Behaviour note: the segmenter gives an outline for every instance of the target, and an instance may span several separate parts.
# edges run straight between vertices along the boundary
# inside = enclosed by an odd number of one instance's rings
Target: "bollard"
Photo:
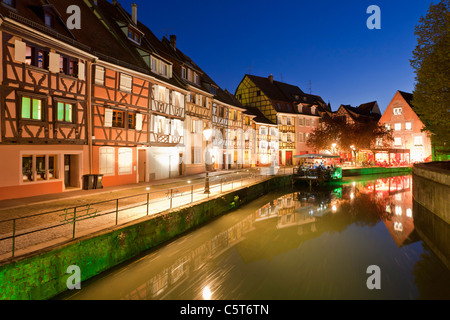
[[[117,226],[118,222],[118,207],[119,199],[116,199],[116,221],[115,223]]]
[[[149,214],[149,193],[147,193],[147,217]]]
[[[14,219],[13,222],[13,228],[12,243],[12,257],[14,257],[15,243],[15,231],[16,219]]]
[[[75,234],[76,218],[76,206],[74,209],[73,227],[73,238],[75,238]]]

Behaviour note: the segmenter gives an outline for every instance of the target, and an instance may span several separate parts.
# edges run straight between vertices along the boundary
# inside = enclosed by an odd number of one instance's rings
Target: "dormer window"
[[[2,0],[3,3],[7,5],[15,8],[16,6],[16,0]]]
[[[140,45],[141,43],[141,34],[135,29],[129,26],[128,29],[128,38],[134,42]]]
[[[44,21],[46,26],[53,29],[54,27],[54,15],[48,12],[45,12]]]
[[[199,82],[199,75],[198,74],[194,72],[194,82],[195,84],[199,84],[200,80]]]
[[[170,78],[172,77],[172,65],[169,64],[164,62],[161,60],[154,57],[151,57],[151,68],[152,72],[159,74],[165,77]]]
[[[187,74],[186,69],[187,68],[183,67],[181,69],[181,76],[183,79],[187,79]]]

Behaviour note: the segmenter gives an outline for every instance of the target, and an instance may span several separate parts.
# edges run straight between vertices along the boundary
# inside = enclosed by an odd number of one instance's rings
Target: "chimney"
[[[273,84],[273,75],[271,75],[273,74],[269,75],[269,77],[268,77],[271,84]]]
[[[170,35],[170,42],[171,46],[175,49],[173,50],[176,50],[176,35]]]
[[[137,25],[137,5],[138,4],[134,3],[132,5],[132,19],[134,24]]]

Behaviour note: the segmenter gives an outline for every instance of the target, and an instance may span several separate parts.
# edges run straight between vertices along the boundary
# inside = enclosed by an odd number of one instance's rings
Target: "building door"
[[[72,185],[70,184],[71,170],[70,164],[71,156],[69,155],[64,155],[64,183],[66,188],[70,187]]]
[[[280,149],[279,154],[279,164],[280,166],[283,165],[282,156],[282,152]]]
[[[139,182],[145,182],[146,164],[146,150],[138,150],[138,170]]]
[[[286,166],[291,166],[292,164],[292,151],[286,151],[286,158],[285,160]]]
[[[183,164],[184,166],[183,157],[183,153],[179,153],[179,176],[182,176],[183,174]]]

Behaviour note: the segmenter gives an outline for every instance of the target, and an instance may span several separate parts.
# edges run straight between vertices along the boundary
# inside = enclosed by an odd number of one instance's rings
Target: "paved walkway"
[[[265,174],[264,169],[255,168],[226,171],[209,172],[211,195],[205,194],[205,173],[201,174],[176,178],[122,186],[91,190],[80,190],[29,198],[0,201],[0,261],[12,257],[13,247],[16,256],[31,252],[84,235],[131,221],[143,217],[156,214],[172,208],[178,207],[229,191],[268,178]],[[287,173],[292,172],[286,168]]]

